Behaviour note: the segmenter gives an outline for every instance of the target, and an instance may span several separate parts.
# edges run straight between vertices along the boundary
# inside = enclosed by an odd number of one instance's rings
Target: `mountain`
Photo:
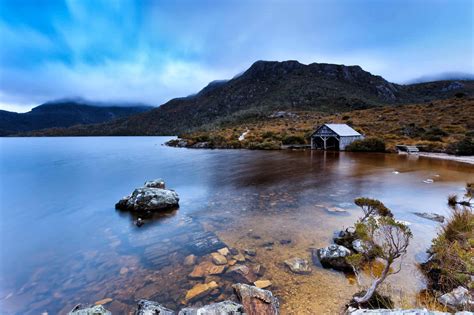
[[[257,61],[248,70],[228,81],[214,81],[196,94],[187,97],[173,99],[153,110],[99,125],[84,127],[79,126],[70,129],[39,133],[38,135],[171,135],[184,133],[200,128],[225,124],[243,122],[256,118],[266,116],[270,113],[281,110],[301,110],[334,113],[381,106],[424,102],[451,97],[458,93],[474,95],[474,81],[442,81],[408,85],[400,85],[388,82],[380,76],[373,75],[360,67],[319,63],[305,65],[295,61],[274,62],[268,61]]]
[[[104,106],[92,105],[89,103],[78,101],[60,101],[43,104],[34,108],[29,112],[25,113],[18,113],[0,110],[0,135],[9,135],[27,131],[39,130],[48,128],[63,127],[68,127],[76,125],[81,125],[96,124],[106,122],[151,110],[154,107],[146,106]]]

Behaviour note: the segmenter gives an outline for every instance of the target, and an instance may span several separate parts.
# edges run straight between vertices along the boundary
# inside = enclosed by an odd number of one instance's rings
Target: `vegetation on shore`
[[[452,210],[452,215],[445,224],[441,227],[441,231],[433,241],[429,252],[431,256],[429,261],[422,265],[422,269],[426,274],[429,280],[429,289],[447,293],[460,285],[473,291],[474,285],[472,278],[474,274],[474,214],[471,203],[474,193],[474,184],[469,182],[466,186],[466,192],[463,200],[459,201],[457,196],[453,195],[449,196],[448,203]]]
[[[387,106],[341,113],[330,115],[319,112],[292,112],[277,118],[263,117],[245,122],[218,127],[212,125],[195,132],[180,135],[180,137],[187,140],[189,146],[204,142],[210,148],[279,149],[282,144],[309,144],[311,134],[317,126],[326,123],[346,123],[365,135],[369,138],[378,138],[371,141],[370,151],[380,151],[385,143],[386,151],[395,151],[395,144],[416,145],[429,152],[445,152],[457,154],[472,154],[474,131],[474,123],[470,117],[474,117],[474,98],[464,96],[450,99],[418,104],[395,106]],[[248,130],[243,142],[238,140],[241,135]],[[367,143],[357,143],[354,149],[359,149]]]

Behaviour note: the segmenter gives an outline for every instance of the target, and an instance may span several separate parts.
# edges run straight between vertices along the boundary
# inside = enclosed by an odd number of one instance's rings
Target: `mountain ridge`
[[[0,110],[0,135],[10,135],[18,133],[44,129],[48,128],[69,127],[76,125],[85,125],[101,123],[125,117],[150,110],[154,107],[141,105],[137,106],[123,106],[125,105],[116,106],[112,105],[108,106],[101,106],[81,103],[77,101],[53,101],[42,104],[31,109],[31,111],[24,113],[19,113],[2,110]]]
[[[458,92],[474,96],[474,81],[442,81],[404,85],[389,82],[382,77],[363,70],[360,66],[350,66],[321,63],[302,64],[294,60],[280,62],[274,61],[256,61],[245,72],[228,80],[213,81],[194,95],[172,99],[153,110],[97,125],[89,125],[86,129],[80,126],[65,130],[57,130],[45,133],[51,135],[59,134],[66,135],[175,135],[206,127],[247,120],[264,116],[279,110],[302,110],[317,111],[329,114],[373,107],[425,102],[452,97]]]

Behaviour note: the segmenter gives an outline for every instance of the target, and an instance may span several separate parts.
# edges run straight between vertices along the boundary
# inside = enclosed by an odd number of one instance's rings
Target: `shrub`
[[[385,141],[379,138],[365,138],[367,139],[360,140],[356,140],[346,147],[346,151],[359,152],[385,152],[386,148]]]
[[[446,152],[451,154],[458,155],[466,155],[466,156],[470,155],[474,155],[474,143],[471,137],[465,137],[465,138],[457,142],[451,144],[447,147]]]
[[[303,136],[293,135],[287,135],[282,138],[282,142],[284,145],[299,144],[305,144],[306,142]]]
[[[465,200],[459,201],[457,195],[449,195],[448,202],[452,209],[452,215],[443,226],[436,238],[432,240],[432,245],[429,251],[431,258],[428,262],[422,265],[422,268],[426,273],[429,279],[429,287],[435,290],[450,291],[459,286],[463,286],[472,289],[474,288],[474,284],[470,277],[474,272],[474,255],[472,250],[474,247],[474,215],[470,201],[472,198],[472,183],[468,183],[466,186]]]
[[[271,131],[267,131],[262,134],[262,138],[266,139],[269,138],[273,138],[275,137],[275,133]]]
[[[410,229],[405,225],[388,216],[383,216],[376,219],[372,216],[365,221],[356,223],[356,230],[357,234],[361,239],[365,248],[373,248],[372,254],[383,264],[382,271],[379,276],[371,273],[373,279],[372,283],[362,296],[354,296],[353,300],[359,304],[367,303],[372,297],[382,282],[389,276],[398,272],[392,266],[398,258],[401,267],[401,258],[406,254],[409,241],[412,237]],[[349,259],[348,263],[356,263],[352,266],[358,280],[360,278],[361,266],[359,265],[360,259]]]
[[[253,150],[275,150],[280,149],[280,143],[275,141],[269,140],[268,139],[263,142],[250,142],[247,144],[247,148]]]

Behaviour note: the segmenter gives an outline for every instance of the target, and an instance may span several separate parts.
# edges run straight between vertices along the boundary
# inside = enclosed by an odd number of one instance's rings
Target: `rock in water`
[[[217,252],[215,253],[211,253],[212,261],[217,265],[223,265],[227,264],[227,260],[226,257]]]
[[[289,268],[293,273],[302,274],[307,274],[311,273],[311,268],[307,260],[296,257],[289,259],[284,262]]]
[[[345,246],[343,247],[349,248],[351,247],[353,242],[357,237],[355,234],[355,231],[352,230],[348,228],[348,229],[335,232],[334,235],[333,240],[335,244]]]
[[[163,179],[154,179],[156,180],[147,181],[144,183],[144,187],[155,188],[165,189],[165,183]]]
[[[195,266],[191,274],[189,274],[189,277],[194,279],[198,278],[202,278],[206,277],[210,275],[217,275],[221,274],[226,270],[227,266],[225,265],[215,265],[211,262],[205,261],[198,264],[200,265]]]
[[[230,267],[226,273],[226,275],[231,277],[237,282],[252,283],[257,280],[257,277],[253,270],[244,265],[236,265],[231,267]]]
[[[137,315],[153,315],[157,314],[162,315],[175,315],[175,312],[171,310],[166,308],[160,304],[153,301],[145,300],[139,300],[137,305],[137,309],[134,314]]]
[[[213,290],[217,288],[218,288],[218,284],[214,281],[211,281],[211,282],[203,284],[197,284],[186,293],[185,300],[187,302],[200,298],[208,294]]]
[[[195,265],[197,258],[195,255],[191,254],[191,255],[186,256],[183,263],[186,266],[190,266]]]
[[[76,306],[67,314],[69,315],[112,315],[112,313],[104,308],[102,305],[90,306],[83,307],[80,304]]]
[[[271,292],[267,290],[257,288],[257,287],[239,283],[239,284],[232,285],[247,315],[275,315],[279,314],[279,302],[277,298],[273,296]]]
[[[340,270],[344,271],[348,270],[352,270],[352,268],[346,260],[347,256],[351,255],[351,251],[345,247],[340,245],[333,244],[325,248],[317,249],[312,249],[312,255],[313,263],[317,264],[317,258],[323,267],[328,268],[332,268],[336,270]]]
[[[226,300],[222,302],[208,305],[198,308],[185,308],[180,311],[177,315],[239,315],[244,314],[244,310],[242,305],[234,302]]]
[[[179,198],[178,194],[174,191],[165,189],[157,188],[144,187],[135,189],[131,195],[123,198],[115,205],[116,209],[131,211],[141,212],[150,211],[157,211],[177,207],[179,206]]]
[[[474,300],[469,290],[461,286],[460,286],[450,292],[445,294],[438,298],[438,302],[454,310],[465,310],[474,311]]]

